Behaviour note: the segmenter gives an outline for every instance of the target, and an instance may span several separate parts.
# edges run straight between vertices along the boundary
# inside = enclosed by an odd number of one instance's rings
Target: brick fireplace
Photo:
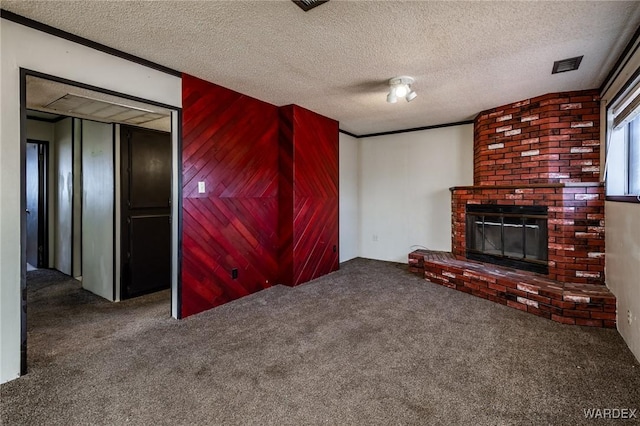
[[[452,254],[415,253],[410,254],[410,267],[432,281],[564,323],[600,326],[615,326],[615,299],[604,285],[604,188],[599,182],[600,158],[600,120],[598,91],[591,90],[548,94],[481,112],[474,121],[474,186],[452,187]],[[530,206],[544,210],[546,224],[530,225],[531,230],[544,228],[547,247],[537,252],[544,252],[546,265],[535,273],[481,263],[468,259],[468,254],[478,248],[473,234],[467,233],[467,211],[490,211],[493,205],[507,212]],[[506,214],[510,227],[519,222],[524,236],[528,221],[513,222],[512,215]],[[495,226],[499,219],[505,224],[505,218],[494,215],[489,223]],[[474,240],[473,244],[466,240],[470,234]],[[522,260],[527,264],[527,249]],[[534,263],[543,264],[538,258]],[[521,267],[515,262],[512,266]]]
[[[474,128],[474,187],[452,187],[452,252],[457,256],[466,257],[466,204],[529,205],[548,207],[548,278],[564,282],[604,284],[604,188],[599,182],[600,151],[599,102],[597,91],[587,91],[549,94],[482,112],[476,117]]]

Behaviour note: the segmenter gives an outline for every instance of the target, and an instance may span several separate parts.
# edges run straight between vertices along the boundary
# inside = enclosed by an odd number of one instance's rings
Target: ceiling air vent
[[[293,2],[306,12],[330,0],[292,0]]]
[[[555,61],[553,67],[552,74],[560,73],[570,71],[577,70],[582,60],[583,56],[576,57]]]

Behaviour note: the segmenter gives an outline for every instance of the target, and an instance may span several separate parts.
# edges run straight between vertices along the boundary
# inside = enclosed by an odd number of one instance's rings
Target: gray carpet
[[[520,424],[594,424],[584,419],[583,408],[640,408],[640,366],[615,330],[562,325],[427,282],[408,273],[403,265],[358,259],[343,264],[340,271],[294,289],[278,286],[181,321],[169,319],[169,291],[116,304],[108,303],[80,289],[78,282],[52,277],[32,277],[29,282],[29,374],[0,387],[2,424],[172,424],[464,424],[475,425]]]

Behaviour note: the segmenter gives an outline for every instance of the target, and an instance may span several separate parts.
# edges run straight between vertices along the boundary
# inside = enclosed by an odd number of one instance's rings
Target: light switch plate
[[[198,192],[202,194],[205,193],[205,183],[204,181],[200,181],[199,183],[198,181]]]

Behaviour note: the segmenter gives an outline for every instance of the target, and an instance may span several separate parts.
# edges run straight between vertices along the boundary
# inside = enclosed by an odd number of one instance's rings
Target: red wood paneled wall
[[[182,129],[183,193],[182,298],[182,317],[203,311],[270,286],[276,280],[278,271],[278,108],[272,105],[187,75],[183,75],[183,125]],[[205,182],[206,193],[198,193],[199,181]],[[233,280],[231,272],[233,268],[238,268],[238,277]]]
[[[280,253],[281,265],[279,282],[288,285],[298,285],[338,269],[338,122],[295,105],[280,108]]]
[[[277,107],[191,76],[182,74],[183,102],[182,145],[183,178],[182,287],[181,315],[185,317],[203,311],[278,283],[296,285],[338,269],[338,253],[332,249],[338,246],[338,122],[295,106]],[[198,193],[198,182],[205,182],[205,193]],[[232,277],[232,269],[238,269],[237,279]]]

